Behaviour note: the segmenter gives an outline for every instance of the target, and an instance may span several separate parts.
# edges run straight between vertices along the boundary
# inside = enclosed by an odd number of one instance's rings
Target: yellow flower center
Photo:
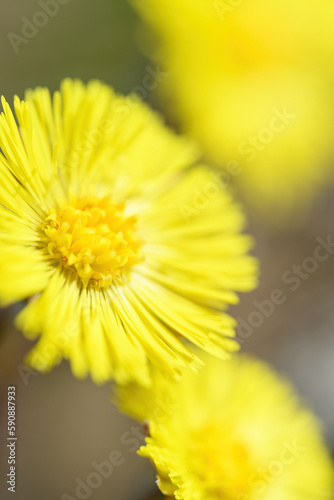
[[[100,198],[91,195],[76,199],[73,205],[63,206],[60,211],[52,210],[51,214],[44,220],[42,228],[46,236],[45,240],[48,253],[52,259],[58,260],[64,268],[71,271],[82,283],[84,287],[90,286],[96,288],[108,287],[115,280],[123,279],[130,267],[144,260],[143,255],[139,252],[144,242],[137,236],[136,229],[137,217],[133,215],[129,216],[124,213],[125,203],[115,203],[110,196]]]
[[[264,23],[261,16],[258,20],[255,16],[251,22],[247,19],[240,19],[236,18],[227,24],[225,30],[219,29],[219,46],[224,48],[224,61],[227,60],[235,68],[242,71],[254,70],[262,67],[266,68],[271,65],[276,65],[280,63],[285,64],[294,59],[297,48],[293,45],[293,41],[289,37],[289,33],[285,33],[280,22],[275,18],[266,18]]]
[[[197,462],[194,466],[201,484],[205,485],[205,488],[210,497],[219,498],[226,500],[234,500],[238,498],[247,498],[250,491],[250,480],[254,471],[254,466],[246,444],[226,429],[213,424],[205,427],[200,431],[195,432],[194,438],[192,442],[196,443],[195,447],[192,451],[192,456],[197,458]]]

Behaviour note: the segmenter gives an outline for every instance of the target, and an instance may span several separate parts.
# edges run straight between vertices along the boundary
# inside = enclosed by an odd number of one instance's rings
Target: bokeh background
[[[7,498],[8,493],[4,479],[7,472],[6,423],[7,386],[15,384],[17,395],[17,500],[75,499],[76,478],[84,481],[94,470],[93,462],[104,462],[115,449],[120,453],[122,463],[86,497],[95,500],[142,500],[156,494],[154,483],[155,474],[148,461],[138,456],[134,449],[142,440],[140,426],[119,413],[110,402],[110,386],[95,387],[90,380],[80,381],[73,378],[66,362],[46,376],[24,371],[22,360],[31,345],[13,326],[13,319],[21,304],[1,311],[0,350],[0,498]],[[294,274],[294,266],[305,266],[318,245],[317,238],[334,240],[333,217],[334,213],[333,190],[329,185],[317,199],[310,213],[302,224],[285,229],[274,230],[249,208],[248,231],[255,236],[256,244],[253,252],[261,261],[260,287],[251,294],[242,295],[240,304],[232,308],[232,314],[248,323],[258,304],[268,300],[275,289],[281,290],[285,298],[283,303],[275,306],[268,318],[264,314],[260,325],[239,331],[243,349],[269,362],[284,375],[292,380],[305,401],[311,406],[322,421],[326,443],[334,451],[334,254],[328,254],[328,258],[310,272],[304,270],[295,291],[287,281]],[[43,85],[55,91],[63,77],[78,77],[86,81],[97,77],[125,94],[134,90],[156,106],[156,97],[145,86],[145,77],[156,65],[143,57],[136,43],[138,20],[125,0],[70,0],[59,5],[58,12],[25,43],[19,43],[16,53],[8,36],[10,32],[22,36],[22,27],[42,8],[36,0],[0,0],[0,91],[10,102],[15,93],[22,97],[25,88]]]

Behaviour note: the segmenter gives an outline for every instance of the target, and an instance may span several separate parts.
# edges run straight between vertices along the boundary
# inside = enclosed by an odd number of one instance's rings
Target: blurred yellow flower
[[[148,107],[134,98],[117,96],[111,88],[96,81],[85,85],[79,81],[65,80],[53,97],[43,87],[26,93],[26,101],[14,100],[17,124],[8,104],[3,100],[4,113],[0,116],[0,179],[1,231],[0,297],[3,304],[34,296],[19,315],[17,323],[29,339],[41,338],[26,359],[32,367],[41,371],[48,371],[63,358],[69,359],[75,376],[81,377],[90,372],[94,381],[99,382],[114,378],[120,383],[133,380],[148,385],[148,358],[167,373],[176,373],[187,363],[198,369],[202,362],[180,341],[185,338],[204,349],[223,357],[236,347],[234,336],[234,320],[226,314],[218,311],[237,301],[236,291],[248,291],[256,285],[256,261],[246,254],[251,244],[251,238],[240,234],[244,221],[240,208],[206,166],[197,164],[198,152],[192,144],[169,131]]]
[[[258,208],[271,207],[275,212],[263,211],[271,216],[286,215],[298,203],[300,208],[306,206],[318,190],[328,179],[330,162],[334,156],[333,126],[334,122],[334,3],[330,0],[174,0],[132,0],[142,16],[155,30],[157,41],[146,40],[147,49],[169,74],[161,84],[169,109],[183,125],[183,129],[192,133],[205,147],[208,157],[224,169],[229,161],[238,162],[241,167],[237,180],[245,194]]]
[[[301,406],[291,386],[279,378],[267,365],[254,359],[237,355],[224,362],[205,355],[206,366],[197,374],[187,369],[178,383],[168,380],[157,370],[153,371],[152,391],[131,384],[118,389],[117,398],[122,410],[140,421],[148,421],[149,436],[146,440],[146,446],[140,449],[140,454],[151,459],[158,472],[158,484],[164,495],[173,495],[179,500],[297,500],[330,498],[334,485],[334,474],[330,457],[322,441],[318,422],[308,409]]]

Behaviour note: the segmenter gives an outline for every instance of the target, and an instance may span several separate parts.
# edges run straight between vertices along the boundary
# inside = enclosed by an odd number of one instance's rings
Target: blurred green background
[[[14,49],[15,42],[8,37],[10,33],[21,36],[28,32],[29,28],[22,32],[28,24],[22,17],[29,21],[43,24],[43,17],[36,16],[37,12],[43,11],[42,4],[48,4],[47,0],[17,0],[7,2],[1,1],[1,46],[0,50],[1,64],[1,92],[9,98],[17,92],[22,97],[25,88],[40,85],[47,86],[54,91],[58,87],[60,80],[65,77],[78,77],[86,81],[92,78],[98,78],[113,85],[119,91],[127,92],[140,83],[145,74],[145,61],[136,47],[133,35],[135,19],[132,11],[125,0],[98,0],[94,2],[87,0],[60,0],[68,3],[61,5],[57,3],[59,9],[55,17],[48,16],[48,22],[38,29],[38,33],[30,38],[27,43],[17,42],[17,54]]]
[[[17,500],[68,499],[65,494],[75,497],[76,479],[84,481],[94,470],[92,463],[105,461],[113,450],[118,450],[125,460],[86,497],[95,500],[143,500],[154,494],[154,472],[148,461],[135,455],[133,437],[141,432],[139,426],[120,414],[110,402],[110,386],[95,387],[90,380],[77,381],[72,376],[65,362],[48,375],[22,374],[22,359],[30,344],[12,326],[17,306],[1,311],[0,355],[1,405],[0,430],[1,446],[0,455],[1,485],[0,498],[7,498],[8,493],[3,480],[7,469],[4,439],[6,432],[5,412],[8,385],[17,385]],[[254,293],[241,296],[241,304],[233,308],[232,314],[245,320],[258,308],[253,301],[263,302],[268,299],[274,289],[281,289],[287,299],[242,341],[242,349],[251,352],[268,361],[294,382],[302,396],[313,408],[324,424],[324,432],[328,445],[334,450],[334,255],[319,263],[318,268],[301,279],[297,290],[293,291],[282,279],[283,275],[312,255],[317,245],[317,237],[334,239],[333,222],[334,204],[332,191],[327,190],[317,202],[305,224],[297,229],[275,233],[250,214],[249,230],[255,237],[257,243],[254,252],[261,260],[261,279],[259,287]],[[22,37],[22,27],[41,10],[41,2],[33,0],[16,0],[8,2],[1,0],[0,91],[10,102],[14,93],[22,97],[26,88],[41,85],[56,89],[63,77],[78,77],[86,81],[97,77],[126,94],[137,87],[142,88],[148,65],[154,69],[155,65],[143,57],[136,44],[137,19],[125,0],[71,0],[59,6],[58,12],[25,43],[18,43],[16,53],[8,36],[11,32]],[[154,98],[147,90],[144,95],[149,102]]]

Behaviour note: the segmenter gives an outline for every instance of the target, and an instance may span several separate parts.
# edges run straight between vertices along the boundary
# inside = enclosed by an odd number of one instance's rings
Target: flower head
[[[334,157],[333,139],[334,112],[333,73],[334,35],[332,27],[334,4],[327,0],[249,0],[245,1],[205,0],[132,0],[142,16],[154,29],[158,39],[148,50],[154,59],[163,65],[168,74],[161,86],[169,110],[175,111],[177,120],[203,144],[209,157],[227,171],[230,160],[240,164],[240,173],[236,178],[246,197],[272,218],[274,214],[262,209],[269,206],[276,209],[275,214],[286,215],[297,202],[300,207],[305,205],[330,175],[330,159]]]
[[[150,391],[135,385],[124,386],[118,390],[118,401],[123,411],[141,421],[148,420],[149,435],[146,439],[146,446],[140,449],[140,454],[151,459],[158,472],[158,484],[164,495],[172,495],[179,500],[296,500],[329,498],[334,484],[334,474],[330,457],[322,441],[318,423],[310,411],[302,406],[288,383],[279,379],[268,366],[254,359],[236,355],[227,361],[223,362],[205,355],[206,365],[199,374],[186,370],[178,383],[166,380],[158,370],[153,370],[153,386]]]
[[[30,339],[40,339],[28,356],[28,362],[35,369],[47,371],[63,358],[70,360],[74,374],[80,377],[90,372],[96,383],[114,378],[120,383],[131,380],[145,384],[149,383],[148,360],[159,365],[164,372],[177,373],[185,363],[197,368],[202,364],[181,341],[185,338],[220,357],[237,348],[234,339],[234,321],[226,313],[218,312],[237,300],[236,291],[248,291],[256,285],[256,262],[246,254],[251,244],[249,237],[240,234],[243,224],[243,215],[218,178],[214,179],[207,166],[196,164],[199,152],[190,142],[174,135],[148,107],[134,98],[118,96],[107,86],[94,80],[86,85],[78,81],[66,80],[52,98],[47,89],[41,88],[27,92],[25,101],[14,98],[16,121],[6,101],[2,101],[4,112],[0,118],[0,229],[1,233],[0,298],[4,304],[32,297],[16,321]]]

